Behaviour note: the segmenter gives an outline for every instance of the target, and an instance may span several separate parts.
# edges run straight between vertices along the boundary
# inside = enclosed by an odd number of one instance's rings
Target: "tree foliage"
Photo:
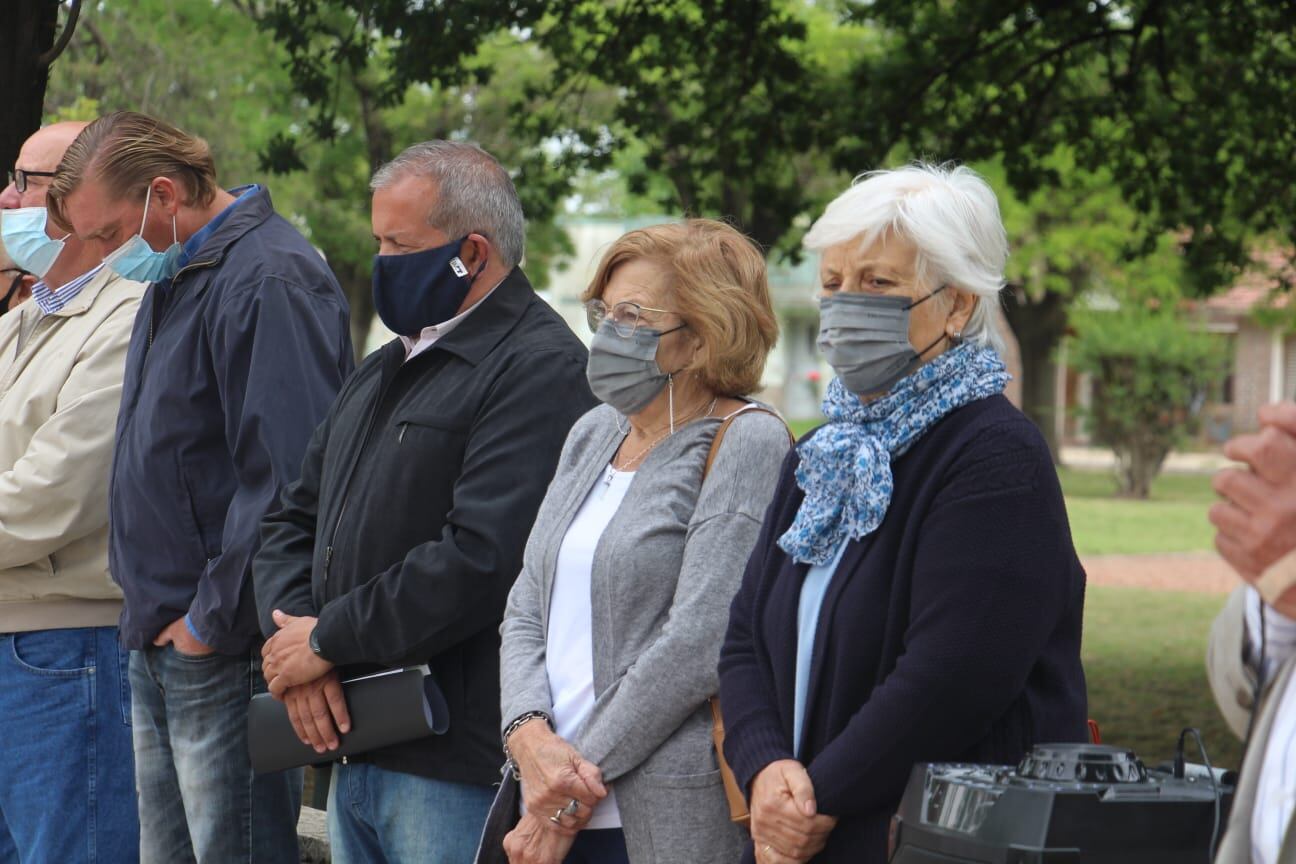
[[[850,15],[879,27],[891,39],[881,61],[858,64],[857,81],[877,110],[869,134],[966,159],[1001,157],[1014,188],[1025,194],[1057,182],[1050,161],[1060,145],[1071,148],[1082,169],[1108,172],[1124,198],[1140,215],[1140,237],[1150,250],[1165,230],[1186,230],[1189,273],[1199,291],[1212,290],[1230,279],[1247,260],[1250,238],[1257,232],[1281,231],[1292,239],[1296,183],[1296,91],[1290,86],[1296,63],[1296,5],[1288,0],[1237,0],[1224,4],[1204,0],[1059,3],[990,0],[950,3],[943,0],[849,0]],[[873,148],[844,143],[837,157],[849,162]]]
[[[1077,335],[1071,345],[1071,356],[1076,368],[1093,376],[1095,384],[1092,407],[1083,413],[1096,440],[1115,451],[1120,494],[1144,499],[1170,450],[1197,428],[1198,414],[1211,383],[1217,379],[1224,367],[1223,342],[1193,325],[1172,309],[1133,308],[1104,312],[1092,311],[1077,315]]]
[[[470,82],[462,86],[409,86],[399,99],[390,99],[369,65],[335,80],[332,123],[327,138],[309,133],[319,113],[295,91],[288,53],[262,23],[266,8],[256,2],[194,2],[178,4],[163,0],[104,0],[85,10],[76,36],[55,67],[45,102],[47,119],[90,119],[106,111],[128,109],[152,113],[208,140],[223,183],[231,186],[252,181],[269,182],[277,208],[293,220],[324,253],[348,294],[352,306],[353,340],[361,350],[372,318],[370,270],[374,244],[370,236],[368,182],[374,168],[408,144],[434,137],[475,138],[511,166],[522,165],[527,179],[519,185],[529,217],[527,254],[532,276],[542,287],[551,264],[570,252],[569,242],[553,221],[567,186],[565,176],[556,185],[543,147],[513,135],[514,95],[546,74],[546,65],[536,61],[536,48],[507,33],[499,33],[477,47],[474,62],[498,70],[493,88]]]

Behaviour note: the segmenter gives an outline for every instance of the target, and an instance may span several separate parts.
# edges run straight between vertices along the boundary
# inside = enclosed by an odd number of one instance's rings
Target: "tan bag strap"
[[[723,748],[725,736],[724,722],[718,696],[709,699],[713,722],[713,740],[732,822],[742,825],[750,825],[750,814],[745,794],[739,785],[725,757]],[[795,437],[781,416],[768,408],[752,403],[725,417],[715,434],[704,466],[703,477],[704,483],[718,454],[726,432],[735,420],[743,414],[762,413],[774,416],[784,423],[791,443],[795,446]]]
[[[736,419],[745,414],[763,413],[775,417],[783,422],[791,443],[795,446],[796,438],[781,416],[773,410],[753,403],[748,405],[732,413],[723,419],[713,438],[705,464],[702,476],[703,482],[708,477],[713,464],[718,455],[724,437],[729,428]]]

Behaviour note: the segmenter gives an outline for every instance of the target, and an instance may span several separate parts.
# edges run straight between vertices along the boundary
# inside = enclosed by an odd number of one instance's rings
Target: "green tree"
[[[1196,429],[1199,411],[1209,386],[1224,368],[1223,343],[1171,308],[1152,310],[1135,306],[1116,311],[1090,311],[1076,315],[1077,334],[1071,345],[1071,356],[1076,368],[1092,375],[1096,384],[1092,408],[1085,413],[1096,440],[1112,449],[1116,455],[1119,495],[1145,499],[1170,450]]]
[[[875,140],[904,142],[917,152],[937,152],[965,160],[1001,158],[1012,186],[1024,196],[1057,183],[1050,161],[1060,145],[1071,149],[1081,169],[1107,172],[1140,219],[1140,238],[1150,251],[1165,231],[1184,231],[1188,274],[1197,291],[1210,291],[1228,282],[1247,261],[1254,234],[1279,230],[1294,240],[1296,96],[1290,76],[1296,61],[1296,5],[1290,0],[1236,0],[1224,6],[1205,0],[1118,0],[1114,2],[1042,4],[1025,0],[848,0],[842,5],[850,19],[870,23],[886,35],[887,51],[858,60],[854,74],[862,97],[872,106],[854,144],[841,147],[837,157],[850,164],[872,157]]]
[[[501,69],[494,88],[473,81],[453,87],[410,85],[396,99],[387,97],[368,64],[335,79],[333,111],[327,137],[305,134],[320,118],[293,89],[288,53],[264,25],[265,4],[250,2],[197,2],[178,4],[162,0],[104,0],[85,10],[77,35],[54,70],[45,105],[47,118],[89,119],[110,110],[133,109],[163,117],[210,142],[224,183],[269,181],[277,208],[295,222],[325,254],[351,300],[354,344],[362,351],[372,317],[370,273],[374,245],[370,235],[368,182],[373,170],[406,145],[433,137],[478,139],[508,166],[520,166],[519,190],[529,217],[527,254],[530,273],[542,286],[550,264],[569,253],[569,241],[553,220],[567,185],[554,186],[544,147],[513,136],[511,112],[521,91],[547,73],[533,46],[508,33],[498,33],[478,46],[480,63]]]
[[[1058,350],[1070,326],[1070,312],[1077,299],[1124,289],[1128,274],[1136,270],[1140,278],[1139,291],[1165,297],[1170,304],[1183,290],[1185,276],[1182,259],[1167,234],[1149,251],[1139,237],[1139,215],[1124,202],[1108,171],[1088,171],[1076,165],[1073,150],[1060,147],[1046,163],[1056,182],[1027,196],[1017,196],[1007,181],[1001,161],[977,164],[999,194],[1001,210],[1012,248],[1007,274],[1009,283],[1004,300],[1005,316],[1019,342],[1023,409],[1040,428],[1056,458],[1058,451],[1056,432]]]

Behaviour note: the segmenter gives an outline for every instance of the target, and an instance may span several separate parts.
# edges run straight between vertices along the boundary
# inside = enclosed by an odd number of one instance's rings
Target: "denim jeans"
[[[385,770],[367,763],[334,764],[328,802],[328,828],[333,863],[343,864],[471,864],[495,793],[494,788],[441,781]]]
[[[131,652],[130,675],[141,828],[141,864],[238,864],[297,864],[299,857],[296,828],[301,800],[303,773],[301,769],[255,776],[249,762],[246,727],[249,700],[253,694],[266,691],[258,652],[236,657],[216,654],[197,657],[185,655],[168,646]]]
[[[51,862],[113,864],[136,861],[139,832],[135,797],[126,655],[118,646],[116,627],[99,627],[0,634],[0,864]]]

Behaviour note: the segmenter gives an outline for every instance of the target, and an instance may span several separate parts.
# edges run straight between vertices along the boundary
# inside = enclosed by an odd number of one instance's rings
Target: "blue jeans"
[[[369,763],[334,764],[328,802],[328,826],[332,859],[337,864],[471,864],[495,793],[494,788],[441,781],[381,769]]]
[[[301,800],[303,773],[301,769],[255,776],[249,762],[246,727],[249,700],[254,693],[265,692],[259,653],[236,656],[214,654],[197,657],[185,655],[168,646],[131,652],[130,675],[141,828],[141,864],[237,864],[297,864],[299,857],[296,828]]]
[[[116,627],[34,631],[0,635],[0,864],[47,862],[133,862],[137,859],[138,832],[125,652],[118,647]]]
[[[629,864],[628,853],[625,845],[624,832],[620,828],[581,830],[563,864]]]

